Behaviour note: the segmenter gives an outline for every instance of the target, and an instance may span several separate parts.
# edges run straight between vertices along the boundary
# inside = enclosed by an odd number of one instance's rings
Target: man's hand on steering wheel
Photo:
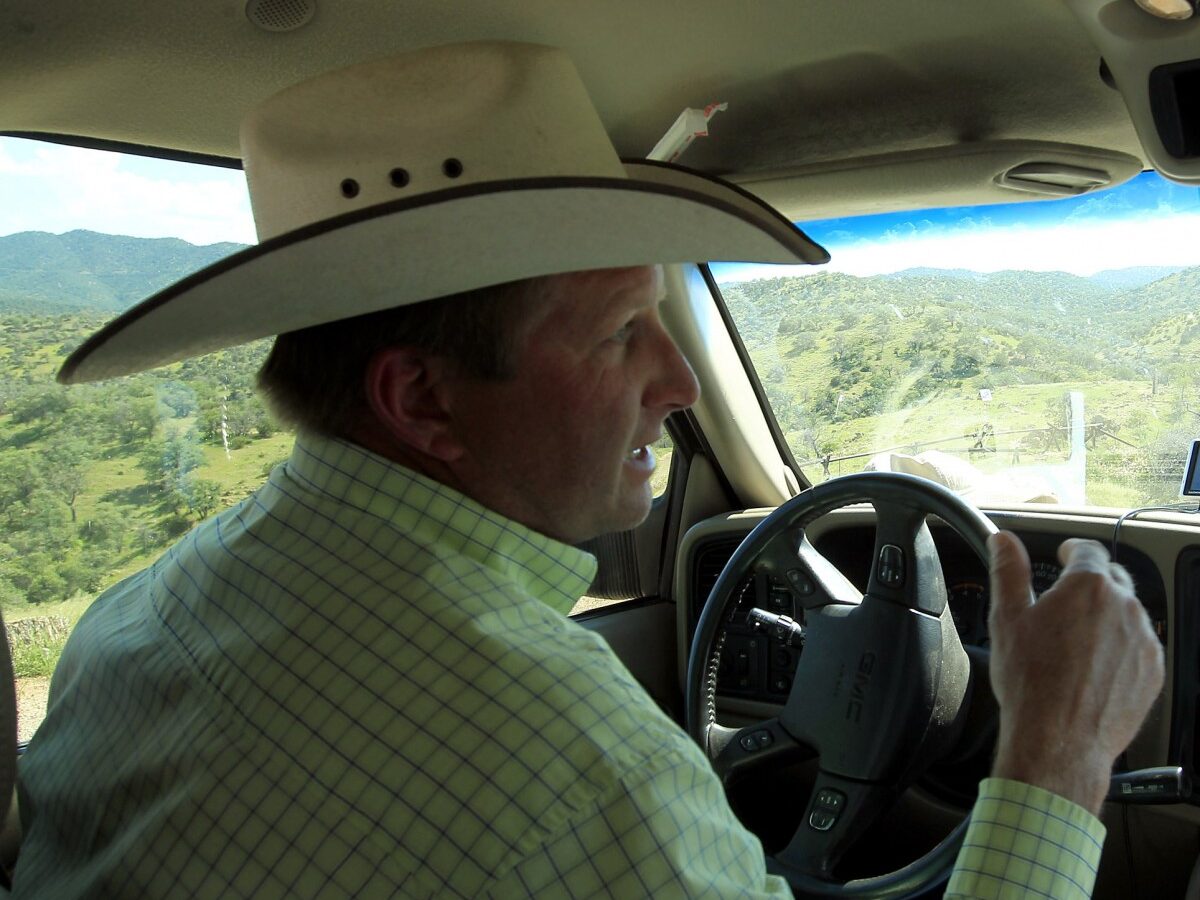
[[[1113,763],[1133,739],[1162,688],[1164,677],[1163,651],[1125,568],[1111,562],[1105,547],[1094,541],[1071,539],[1060,545],[1059,556],[1064,568],[1057,582],[1034,603],[1031,587],[1029,557],[1019,539],[1007,532],[989,538],[991,555],[990,664],[991,684],[1000,705],[1000,729],[994,775],[1046,788],[1097,814],[1106,793]]]

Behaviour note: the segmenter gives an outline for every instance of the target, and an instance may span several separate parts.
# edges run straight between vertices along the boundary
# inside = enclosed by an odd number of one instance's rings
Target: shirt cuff
[[[945,895],[949,898],[979,898],[983,900],[1024,897],[1051,897],[1057,900],[1086,900],[1091,897],[1106,831],[1098,819],[1082,807],[1053,792],[1009,779],[989,778],[982,781],[963,844]]]

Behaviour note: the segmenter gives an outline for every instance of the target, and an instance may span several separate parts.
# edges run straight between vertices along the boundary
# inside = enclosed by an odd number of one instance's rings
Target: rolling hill
[[[83,310],[119,312],[167,285],[244,247],[230,242],[199,247],[175,238],[149,239],[117,236],[79,230],[57,235],[41,232],[26,232],[0,237],[0,310],[33,312]]]
[[[864,455],[893,444],[905,446],[948,437],[960,442],[989,417],[1014,429],[996,440],[996,449],[1028,459],[1058,453],[1064,393],[1084,390],[1089,414],[1108,436],[1087,458],[1091,501],[1131,504],[1173,488],[1162,480],[1179,429],[1194,429],[1192,400],[1200,391],[1200,267],[1160,274],[1156,269],[1122,270],[1087,279],[1060,272],[975,272],[917,269],[867,278],[832,272],[727,284],[721,288],[784,432],[798,459],[847,457],[845,472],[862,466]],[[65,354],[106,318],[183,275],[240,249],[232,243],[198,247],[173,239],[149,240],[77,231],[62,235],[27,233],[0,238],[0,305],[5,321],[0,354],[0,605],[54,602],[93,590],[145,564],[201,517],[248,494],[286,453],[290,438],[273,423],[253,391],[254,375],[268,344],[259,342],[116,381],[64,389],[52,379]],[[826,474],[811,462],[805,473],[815,481]],[[994,396],[986,408],[979,392],[987,388]],[[986,464],[1003,464],[999,451]]]

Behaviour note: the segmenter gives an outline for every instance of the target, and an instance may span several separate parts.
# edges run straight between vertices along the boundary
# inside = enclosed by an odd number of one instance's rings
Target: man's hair
[[[544,277],[503,284],[349,318],[279,335],[257,375],[257,382],[274,414],[282,421],[300,429],[335,437],[349,437],[372,415],[366,394],[365,379],[370,361],[380,350],[395,346],[415,347],[443,356],[463,374],[493,381],[513,375],[518,347],[533,301],[546,293],[549,279]]]

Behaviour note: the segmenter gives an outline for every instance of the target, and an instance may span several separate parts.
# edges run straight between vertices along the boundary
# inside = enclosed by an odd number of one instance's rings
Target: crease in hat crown
[[[351,211],[456,186],[537,177],[568,176],[626,178],[625,170],[570,58],[561,50],[534,44],[510,42],[475,42],[437,47],[330,72],[281,91],[250,112],[243,121],[241,139],[244,164],[258,236],[263,241]]]

